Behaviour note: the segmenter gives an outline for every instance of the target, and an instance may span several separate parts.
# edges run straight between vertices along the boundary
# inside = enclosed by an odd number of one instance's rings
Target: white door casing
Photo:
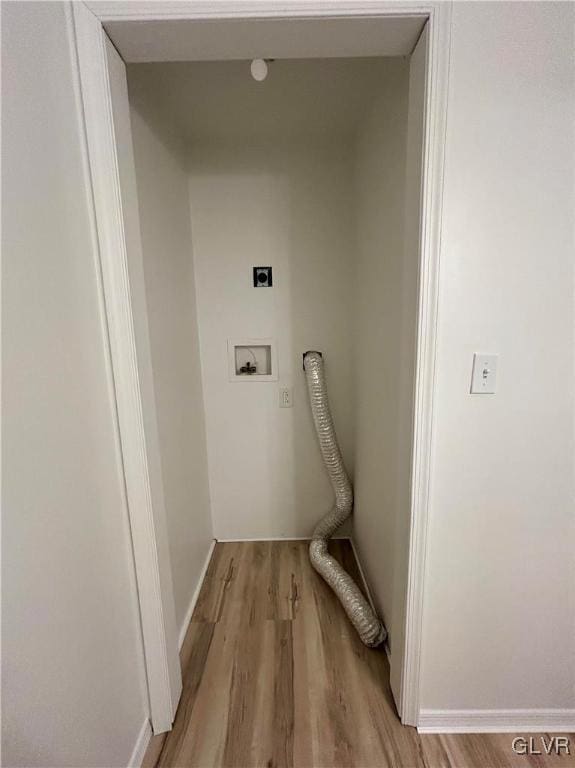
[[[123,461],[139,599],[151,719],[154,732],[159,733],[171,728],[182,687],[178,653],[177,633],[157,428],[146,305],[137,193],[128,102],[125,65],[109,41],[99,21],[83,3],[74,3],[74,19],[84,114],[97,225],[101,266]]]
[[[423,164],[420,195],[421,217],[419,277],[419,291],[412,455],[411,514],[405,545],[409,553],[398,618],[405,634],[392,653],[392,684],[402,722],[417,726],[419,715],[419,666],[423,604],[431,451],[439,255],[451,7],[450,2],[388,2],[380,0],[287,0],[281,3],[274,0],[155,2],[131,1],[73,2],[79,69],[100,251],[100,257],[137,579],[152,723],[156,733],[170,729],[181,690],[181,682],[149,344],[135,174],[129,119],[125,66],[104,32],[103,23],[117,18],[139,23],[152,20],[165,22],[242,19],[257,21],[265,35],[264,19],[316,19],[419,16],[427,18],[427,50],[423,56],[416,45],[416,66],[425,68],[425,106]]]

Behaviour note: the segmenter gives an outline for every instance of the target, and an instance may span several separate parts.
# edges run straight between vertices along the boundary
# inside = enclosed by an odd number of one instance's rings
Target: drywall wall
[[[250,62],[245,60],[172,62],[129,65],[131,92],[145,94],[146,102],[154,104],[154,121],[162,119],[162,132],[170,131],[184,141],[193,144],[246,142],[251,144],[268,141],[275,144],[314,141],[327,138],[331,141],[352,139],[392,67],[396,66],[398,58],[277,59],[270,63],[266,81],[255,82],[250,73]]]
[[[436,387],[422,667],[422,707],[430,710],[575,708],[574,604],[575,566],[574,465],[573,297],[575,182],[574,152],[574,5],[566,3],[455,3],[453,9],[451,58],[442,235]],[[469,395],[474,351],[499,354],[497,394]]]
[[[356,302],[365,298],[354,294],[356,255],[354,165],[356,135],[379,95],[378,111],[387,126],[387,94],[394,98],[398,88],[406,88],[406,61],[395,59],[344,59],[275,61],[265,83],[254,83],[243,61],[142,64],[129,66],[131,95],[147,105],[157,135],[190,145],[191,209],[209,459],[210,483],[215,532],[221,538],[309,535],[319,514],[330,506],[332,495],[319,458],[301,368],[301,353],[314,345],[326,351],[330,393],[347,463],[353,469],[353,320]],[[227,365],[227,339],[269,337],[277,339],[280,380],[254,388],[255,383],[229,384]],[[252,266],[271,265],[274,269],[273,289],[253,289]],[[294,409],[279,409],[279,388],[295,386]],[[367,314],[364,328],[355,334],[364,351],[374,339]],[[396,206],[388,219],[397,239],[403,212]],[[390,180],[385,194],[402,193]],[[362,421],[369,431],[371,421],[365,409]],[[371,116],[372,134],[377,134],[377,119]],[[401,157],[390,155],[388,161],[400,165]],[[391,327],[386,336],[397,347]],[[374,280],[366,267],[363,280]],[[361,449],[368,451],[369,437]],[[403,85],[393,84],[399,75]]]
[[[185,633],[191,600],[196,592],[212,539],[204,414],[191,240],[186,155],[183,146],[147,97],[145,90],[135,85],[130,90],[132,132],[137,179],[144,271],[154,386],[176,616],[180,637]]]
[[[97,260],[89,213],[88,181],[81,151],[81,116],[74,81],[66,18],[70,8],[62,3],[11,3],[2,5],[2,236],[3,268],[2,301],[3,350],[2,627],[2,758],[7,766],[126,766],[147,716],[148,708],[133,563],[102,306],[99,299]]]
[[[415,295],[416,273],[409,269],[404,257],[404,204],[409,62],[400,58],[390,65],[369,113],[359,129],[355,151],[354,197],[356,242],[355,253],[353,365],[354,371],[355,458],[353,536],[376,606],[386,625],[392,643],[392,616],[394,583],[396,519],[399,514],[409,515],[402,486],[410,474],[402,471],[409,461],[401,435],[411,403],[402,396],[409,383],[403,377],[404,361],[413,347],[413,329],[403,332],[405,307],[414,317],[416,310]]]
[[[192,153],[190,179],[193,249],[196,274],[212,507],[215,535],[219,538],[244,538],[309,536],[318,517],[331,506],[333,495],[321,461],[309,408],[302,366],[302,353],[310,348],[324,351],[331,404],[345,460],[352,462],[351,352],[353,223],[351,154],[349,147],[339,142],[330,146],[325,137],[297,145],[271,141],[250,146],[242,142],[218,146],[196,145]],[[227,339],[273,337],[278,347],[279,382],[228,382]],[[255,288],[252,284],[252,266],[273,266],[273,288]],[[293,408],[279,408],[279,388],[285,386],[293,387]]]

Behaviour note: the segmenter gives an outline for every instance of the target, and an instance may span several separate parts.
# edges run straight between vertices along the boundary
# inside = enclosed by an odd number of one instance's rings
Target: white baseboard
[[[203,566],[199,576],[197,585],[192,596],[183,622],[179,632],[178,645],[180,651],[182,647],[192,616],[195,606],[197,602],[202,585],[204,581],[209,564],[217,541],[213,538]]]
[[[293,536],[286,536],[284,537],[261,537],[239,538],[217,538],[217,541],[223,543],[259,542],[274,541],[312,541],[310,536],[301,537]],[[331,538],[337,540],[343,539],[341,540],[349,539],[349,536],[335,536]]]
[[[371,607],[375,614],[378,615],[364,570],[363,569],[353,538],[350,535],[349,539],[354,555],[358,568],[362,583]],[[391,654],[389,644],[389,635],[387,635],[384,645],[384,649],[389,662],[391,663]]]
[[[387,658],[390,664],[391,664],[391,653],[390,648],[388,642],[389,637],[388,635],[384,644],[384,647]]]
[[[521,732],[575,732],[575,709],[550,709],[486,710],[437,710],[425,709],[420,712],[417,729],[419,733],[498,733]]]
[[[352,537],[348,537],[353,551],[360,575],[362,582],[364,588],[368,598],[368,600],[373,611],[377,614],[372,596],[367,579],[366,578],[355,544]]]
[[[147,749],[152,736],[152,730],[151,723],[147,717],[140,732],[128,765],[128,768],[140,768]]]

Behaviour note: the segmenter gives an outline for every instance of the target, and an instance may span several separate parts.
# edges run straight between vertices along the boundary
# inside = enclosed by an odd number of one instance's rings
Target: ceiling
[[[352,58],[348,59],[313,59],[277,60],[270,63],[268,78],[258,83],[250,76],[250,61],[198,62],[128,65],[129,97],[133,107],[151,124],[166,126],[181,139],[190,143],[238,140],[293,139],[318,136],[341,139],[353,135],[377,93],[382,93],[401,77],[407,83],[407,60],[403,58]]]

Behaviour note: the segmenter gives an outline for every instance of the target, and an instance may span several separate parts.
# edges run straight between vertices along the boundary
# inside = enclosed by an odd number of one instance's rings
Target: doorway
[[[372,532],[382,529],[381,520],[366,511],[355,537],[381,612],[389,605],[388,625],[392,626],[391,685],[403,723],[418,724],[418,669],[433,382],[435,299],[446,67],[445,13],[439,6],[391,14],[388,7],[347,13],[338,18],[328,11],[293,19],[267,17],[258,3],[258,18],[211,18],[151,19],[132,11],[129,18],[94,17],[82,6],[74,12],[122,444],[139,591],[153,731],[169,730],[181,693],[177,640],[183,609],[177,602],[177,577],[170,534],[162,418],[169,418],[158,399],[157,363],[162,334],[155,335],[150,277],[149,215],[142,216],[142,164],[130,111],[129,78],[134,102],[138,76],[130,68],[167,68],[184,80],[187,94],[194,77],[208,93],[244,77],[255,45],[270,60],[270,82],[284,82],[275,106],[262,105],[249,141],[241,140],[241,122],[214,108],[202,145],[196,136],[190,177],[191,231],[208,455],[210,502],[217,538],[288,538],[302,534],[310,522],[303,496],[323,502],[320,472],[302,453],[312,447],[313,434],[306,434],[306,413],[295,363],[303,341],[324,327],[313,346],[324,346],[333,362],[334,407],[357,478],[371,462],[390,467],[370,441],[370,403],[395,396],[402,417],[386,423],[394,434],[391,477],[400,478],[389,508],[402,510],[381,540],[390,552],[380,552]],[[410,277],[396,281],[403,291],[394,294],[389,274],[386,310],[395,302],[396,332],[388,338],[401,369],[392,383],[379,373],[379,391],[366,395],[378,375],[370,376],[381,360],[377,336],[370,338],[378,308],[372,295],[350,317],[346,287],[355,281],[358,264],[348,257],[361,250],[368,273],[378,262],[369,237],[359,248],[357,235],[381,224],[378,211],[369,209],[376,177],[366,137],[363,178],[342,148],[344,138],[349,148],[360,127],[347,125],[335,143],[334,122],[351,118],[341,107],[342,91],[336,94],[329,128],[324,106],[317,110],[315,148],[294,149],[293,109],[277,116],[291,102],[285,88],[318,81],[317,89],[299,115],[308,130],[324,84],[349,80],[348,102],[367,93],[377,78],[404,84],[403,175],[400,185],[389,184],[388,232],[400,257],[390,268]],[[234,343],[240,348],[253,348],[253,338],[268,338],[286,378],[281,384],[300,401],[290,421],[277,407],[278,384],[230,382],[222,339]],[[273,269],[274,284],[269,293],[251,286],[235,290],[249,269],[266,266]],[[286,477],[274,475],[274,467],[292,461],[291,477],[304,478],[287,506],[277,503]],[[352,424],[346,406],[357,383],[366,388],[358,400],[366,412]],[[358,182],[363,194],[363,226],[351,221],[350,208]],[[378,510],[378,485],[366,483],[361,506]],[[255,440],[235,418],[238,414],[264,429]],[[257,313],[242,322],[240,339],[231,329],[244,307]],[[247,494],[239,516],[228,515],[239,489]],[[233,127],[227,148],[205,140]],[[363,311],[365,326],[355,337],[350,328]],[[392,59],[395,76],[377,69],[386,58]],[[153,130],[159,134],[169,111],[165,108]],[[377,283],[368,275],[360,286],[368,292]],[[265,484],[253,481],[263,461]],[[217,297],[224,284],[229,292],[220,306]],[[354,119],[365,112],[359,102],[351,112]],[[269,419],[258,419],[264,400]],[[241,236],[240,223],[248,233],[237,249]],[[256,456],[255,444],[265,449],[263,457]],[[241,522],[247,509],[258,512]],[[253,461],[242,467],[238,455]],[[366,428],[355,438],[361,419]],[[154,91],[148,82],[139,93]],[[240,253],[238,263],[224,260]],[[264,463],[276,451],[276,463]],[[401,156],[388,150],[390,161]]]

